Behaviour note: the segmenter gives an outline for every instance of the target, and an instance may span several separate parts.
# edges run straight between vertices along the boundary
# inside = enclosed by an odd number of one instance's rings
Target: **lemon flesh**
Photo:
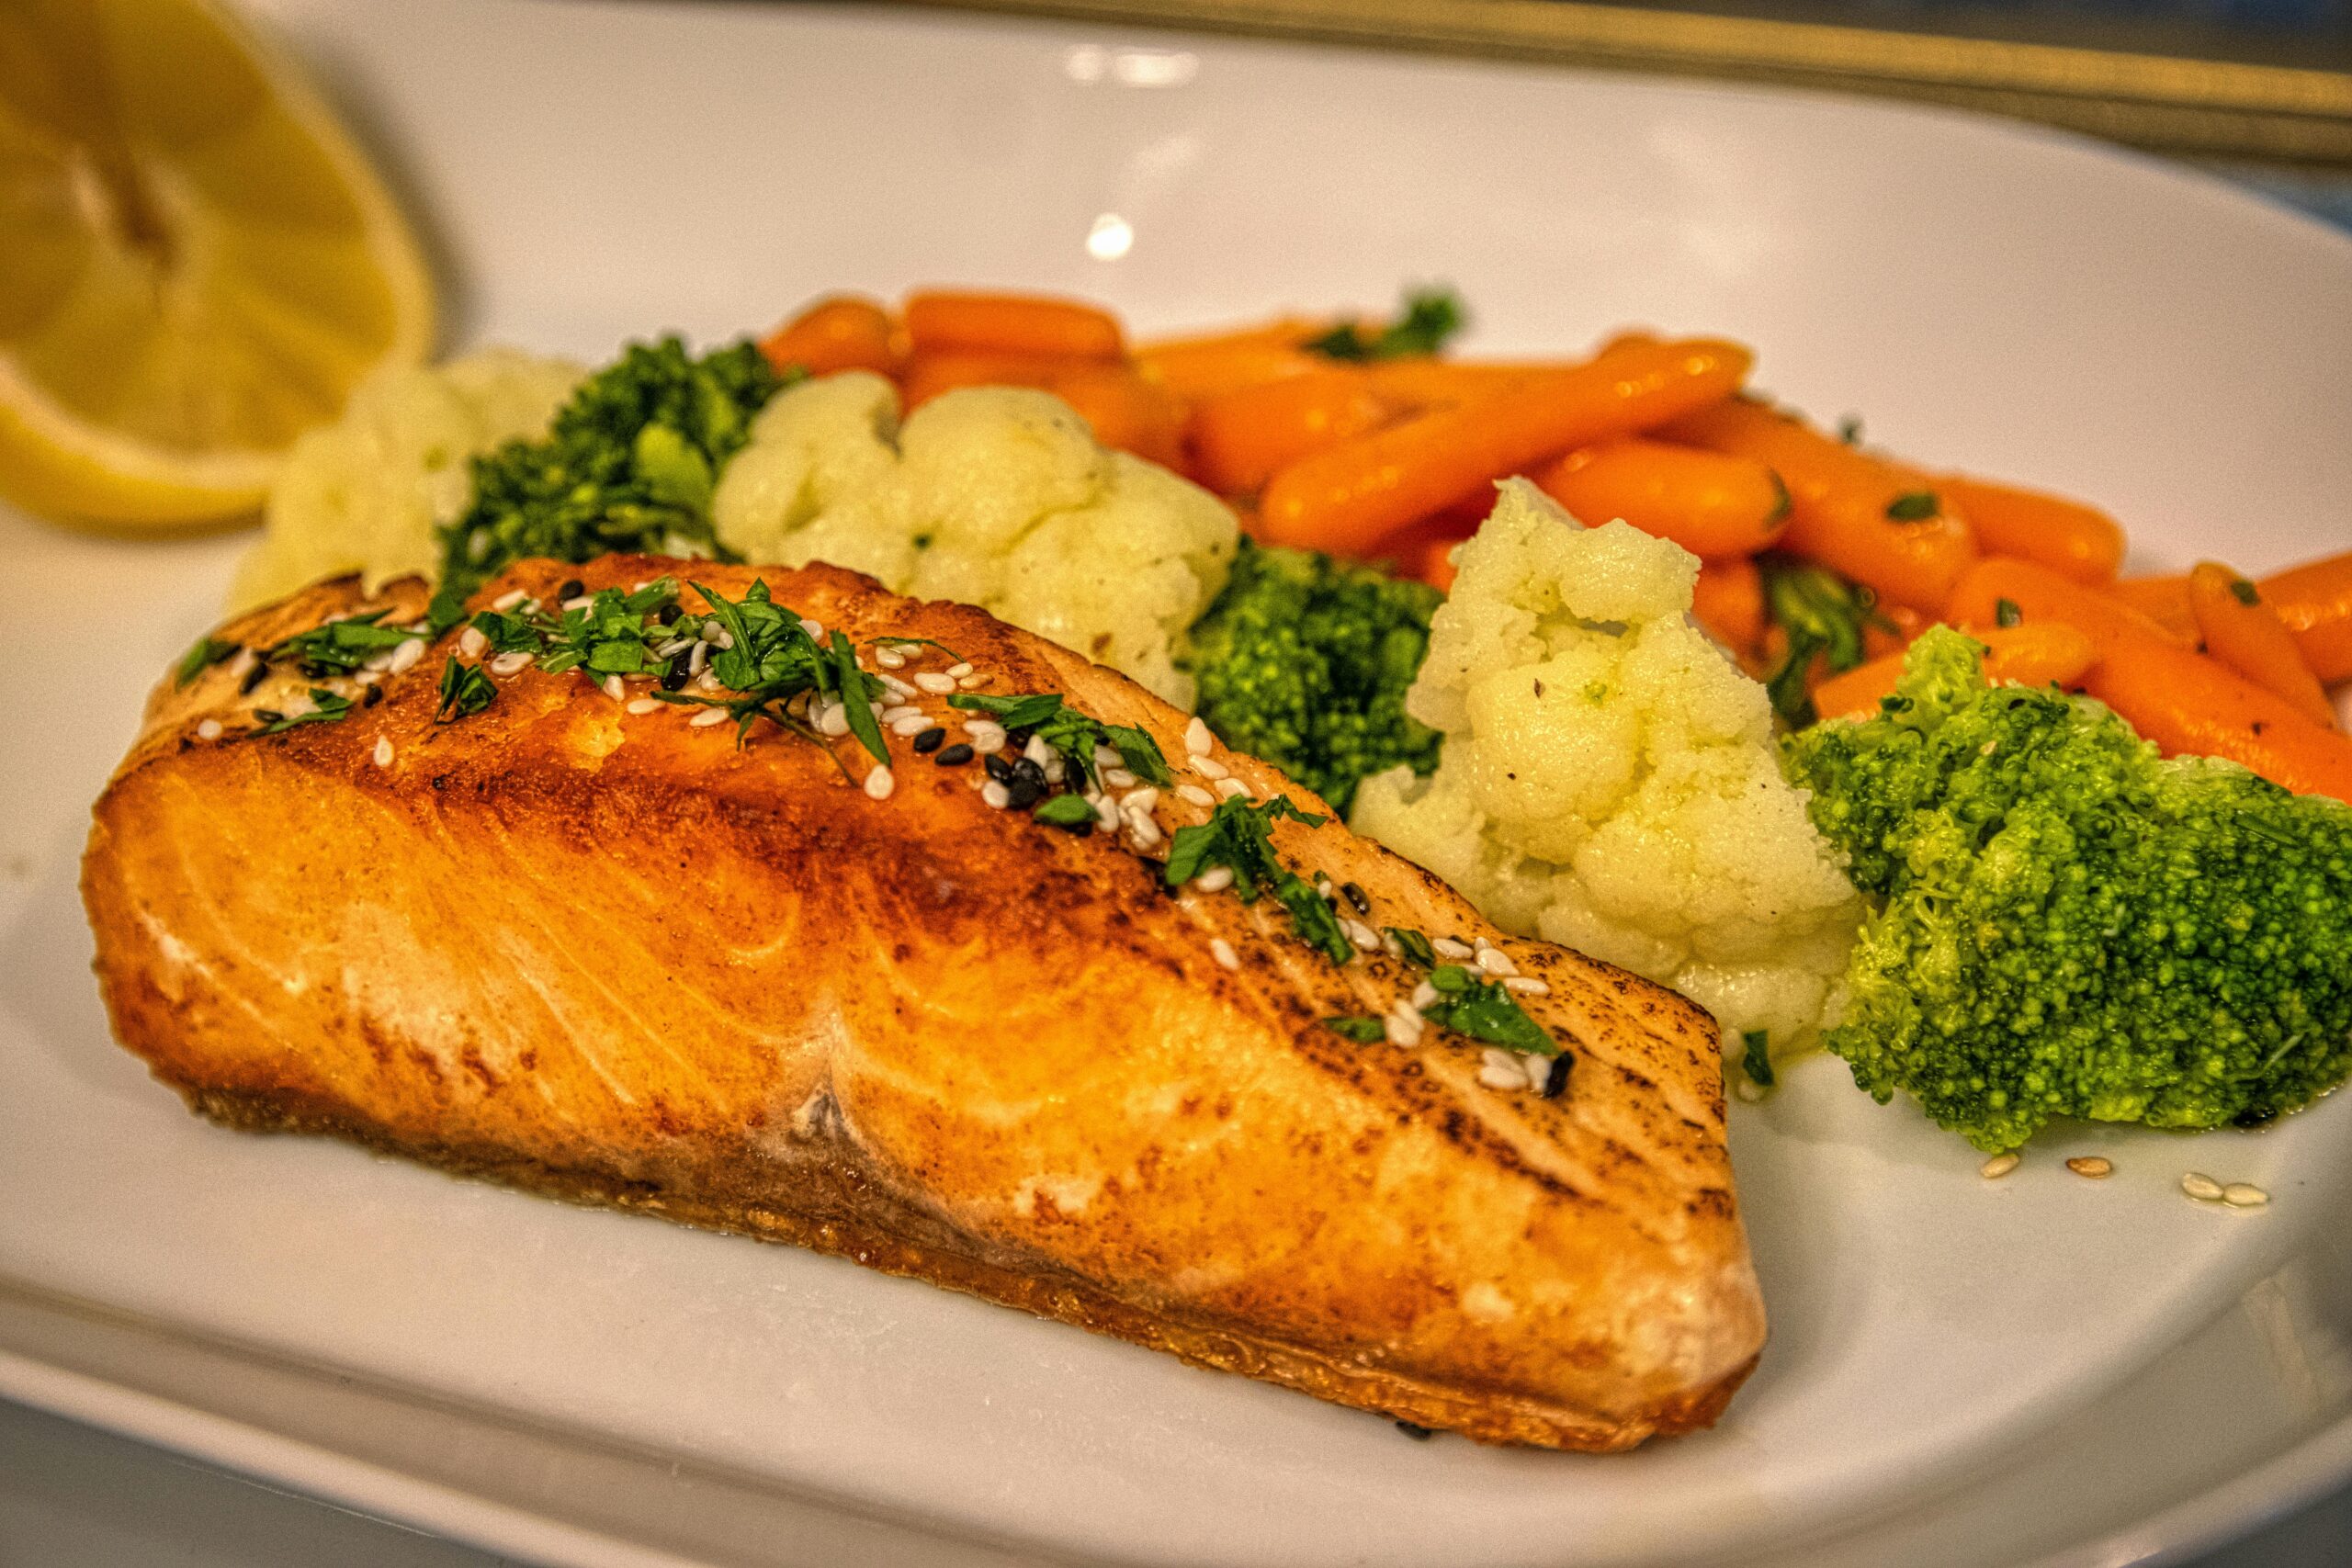
[[[0,497],[61,518],[149,525],[209,522],[252,511],[296,436],[335,417],[353,386],[375,367],[418,361],[433,335],[433,295],[417,246],[382,186],[320,100],[280,55],[204,0],[9,0],[0,6]]]

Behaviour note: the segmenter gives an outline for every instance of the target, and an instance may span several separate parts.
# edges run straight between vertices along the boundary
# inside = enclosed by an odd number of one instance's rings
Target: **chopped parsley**
[[[1763,570],[1767,614],[1786,636],[1787,655],[1765,682],[1775,713],[1794,728],[1812,723],[1816,714],[1805,682],[1815,657],[1824,657],[1831,672],[1841,672],[1862,664],[1865,655],[1864,628],[1878,622],[1873,592],[1826,569],[1769,553],[1758,559]]]
[[[1163,872],[1168,886],[1180,886],[1215,866],[1227,866],[1234,873],[1234,889],[1245,904],[1253,903],[1261,893],[1271,892],[1288,912],[1296,936],[1337,964],[1347,964],[1355,951],[1331,905],[1308,882],[1283,864],[1272,850],[1271,832],[1272,822],[1285,817],[1310,828],[1322,826],[1327,818],[1300,810],[1287,796],[1278,796],[1260,806],[1239,795],[1221,801],[1206,822],[1176,830]]]
[[[1930,490],[1901,493],[1889,502],[1885,510],[1886,515],[1893,520],[1905,523],[1925,521],[1937,515],[1939,509],[1938,495]]]
[[[2023,622],[2023,615],[2020,607],[2011,599],[2000,598],[1996,601],[1996,616],[1997,625],[2004,628],[2016,627]]]
[[[312,678],[356,673],[372,659],[420,636],[413,631],[378,624],[389,611],[379,610],[362,615],[330,621],[288,637],[268,649],[262,656],[266,662],[293,658],[303,674]]]
[[[1386,1026],[1382,1019],[1366,1015],[1327,1017],[1321,1021],[1324,1027],[1343,1037],[1360,1043],[1374,1043],[1385,1039]]]
[[[2230,584],[2231,592],[2241,604],[2250,606],[2262,603],[2258,590],[2254,582],[2243,578],[2233,578]]]
[[[1768,1088],[1775,1084],[1774,1071],[1769,1051],[1769,1031],[1748,1031],[1742,1035],[1744,1044],[1743,1069],[1747,1077],[1758,1085]]]
[[[1082,836],[1091,830],[1097,819],[1094,808],[1080,795],[1066,793],[1049,798],[1035,807],[1033,815],[1036,820]]]
[[[1172,782],[1162,753],[1151,735],[1139,728],[1107,724],[1068,706],[1060,694],[1048,693],[1002,696],[959,693],[947,696],[948,705],[960,710],[988,713],[1007,729],[1028,729],[1062,756],[1068,767],[1091,784],[1097,783],[1095,750],[1100,745],[1116,751],[1127,770],[1150,784],[1165,785]]]
[[[1428,937],[1418,930],[1386,927],[1383,931],[1396,942],[1399,952],[1408,961],[1424,969],[1433,969],[1437,964],[1437,956]]]
[[[192,683],[209,667],[229,658],[239,650],[240,644],[207,637],[198,639],[187,651],[176,666],[175,680],[175,686],[183,688]]]
[[[308,695],[314,705],[310,711],[288,716],[270,710],[255,710],[256,716],[266,716],[267,720],[256,733],[262,735],[282,733],[303,725],[337,722],[348,716],[354,705],[350,700],[325,689],[314,687],[309,689]]]
[[[497,694],[496,686],[479,667],[462,663],[454,654],[446,662],[439,684],[439,700],[435,721],[443,723],[478,713],[491,705]]]
[[[1354,362],[1437,354],[1465,324],[1466,316],[1459,297],[1450,288],[1440,287],[1408,291],[1399,315],[1372,336],[1365,335],[1355,321],[1346,322],[1304,345],[1308,351],[1337,360]]]
[[[795,612],[775,604],[766,582],[756,579],[741,601],[730,601],[701,582],[693,584],[727,636],[729,645],[716,649],[708,660],[708,673],[735,695],[717,698],[666,692],[650,694],[668,703],[718,707],[736,718],[739,747],[761,717],[832,750],[806,719],[807,700],[812,694],[840,703],[851,732],[876,761],[887,763],[889,756],[869,704],[885,689],[877,678],[858,668],[854,646],[837,630],[822,644],[814,639]]]
[[[1521,1054],[1559,1055],[1558,1044],[1521,1009],[1506,987],[1480,979],[1475,972],[1460,964],[1445,964],[1431,971],[1429,983],[1440,993],[1437,1000],[1420,1010],[1423,1019],[1460,1034]]]

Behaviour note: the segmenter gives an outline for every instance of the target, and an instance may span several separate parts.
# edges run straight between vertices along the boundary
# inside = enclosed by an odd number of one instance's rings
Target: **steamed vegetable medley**
[[[2304,1104],[2352,1071],[2352,749],[2325,689],[2352,678],[2352,554],[2254,581],[2216,562],[2180,576],[2120,579],[2122,531],[2091,506],[1891,457],[1743,390],[1753,355],[1735,343],[1626,333],[1583,360],[1486,363],[1445,357],[1462,308],[1435,289],[1412,295],[1392,321],[1309,316],[1132,346],[1116,319],[1080,302],[995,293],[820,300],[766,339],[694,355],[675,338],[634,346],[602,371],[496,351],[376,380],[292,453],[238,589],[248,604],[334,572],[437,575],[457,594],[526,554],[583,561],[616,548],[854,568],[903,592],[969,602],[1131,674],[1453,884],[1502,927],[1565,942],[1679,988],[1716,1014],[1737,1073],[1769,1086],[1776,1060],[1821,1043],[1880,1100],[1902,1091],[1984,1150],[2009,1150],[2064,1116],[2184,1128],[2253,1124]]]

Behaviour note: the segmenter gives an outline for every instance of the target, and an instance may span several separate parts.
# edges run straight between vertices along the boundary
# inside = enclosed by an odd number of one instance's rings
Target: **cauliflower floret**
[[[288,454],[265,503],[265,536],[244,558],[231,595],[232,611],[250,608],[325,577],[359,570],[368,590],[393,577],[437,572],[441,550],[434,530],[461,513],[471,502],[470,458],[511,440],[543,438],[554,413],[586,373],[578,364],[493,348],[431,367],[397,367],[377,373],[356,389],[337,422],[302,434]]]
[[[1508,481],[1480,534],[1459,550],[1453,592],[1431,622],[1430,652],[1407,709],[1448,736],[1437,773],[1421,782],[1401,768],[1363,782],[1352,824],[1446,879],[1504,928],[1565,943],[1684,991],[1733,1032],[1769,1031],[1776,1052],[1804,1045],[1822,1026],[1860,916],[1860,899],[1779,768],[1767,694],[1728,661],[1686,618],[1698,563],[1682,549],[1619,523],[1587,531],[1525,480]]]
[[[1189,707],[1193,682],[1175,666],[1183,634],[1222,588],[1238,537],[1234,516],[1216,498],[1160,468],[1102,447],[1069,405],[1042,391],[973,388],[941,396],[899,423],[895,390],[878,376],[854,371],[810,380],[777,395],[754,421],[751,443],[727,468],[713,502],[717,536],[750,559],[796,565],[818,558],[870,573],[894,591],[972,604],[1125,672],[1168,700]]]

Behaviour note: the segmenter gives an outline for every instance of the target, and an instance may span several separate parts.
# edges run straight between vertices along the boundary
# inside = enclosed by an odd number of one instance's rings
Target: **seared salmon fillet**
[[[1732,1187],[1715,1025],[1676,994],[1564,948],[1502,936],[1437,879],[1334,822],[1273,821],[1271,845],[1293,873],[1328,888],[1339,953],[1308,945],[1283,903],[1208,874],[1171,892],[1162,870],[1174,836],[1233,795],[1321,803],[1118,674],[968,606],[899,598],[854,573],[612,557],[584,568],[525,561],[481,590],[476,610],[676,577],[739,599],[757,581],[892,682],[882,773],[834,713],[796,728],[655,699],[653,681],[560,671],[459,629],[372,654],[373,671],[306,660],[289,636],[364,613],[386,629],[419,623],[428,592],[412,580],[370,599],[344,579],[236,620],[156,692],[141,736],[97,805],[82,881],[114,1031],[198,1111],[238,1128],[334,1134],[470,1176],[819,1249],[1396,1418],[1489,1440],[1609,1451],[1713,1422],[1758,1358],[1765,1319]],[[1102,751],[1104,807],[1093,824],[1042,820],[989,782],[986,716],[947,704],[957,694],[1060,694],[1068,708],[1152,737],[1171,777],[1153,798]],[[1434,971],[1420,941],[1551,1035],[1566,1066],[1417,1021]]]

